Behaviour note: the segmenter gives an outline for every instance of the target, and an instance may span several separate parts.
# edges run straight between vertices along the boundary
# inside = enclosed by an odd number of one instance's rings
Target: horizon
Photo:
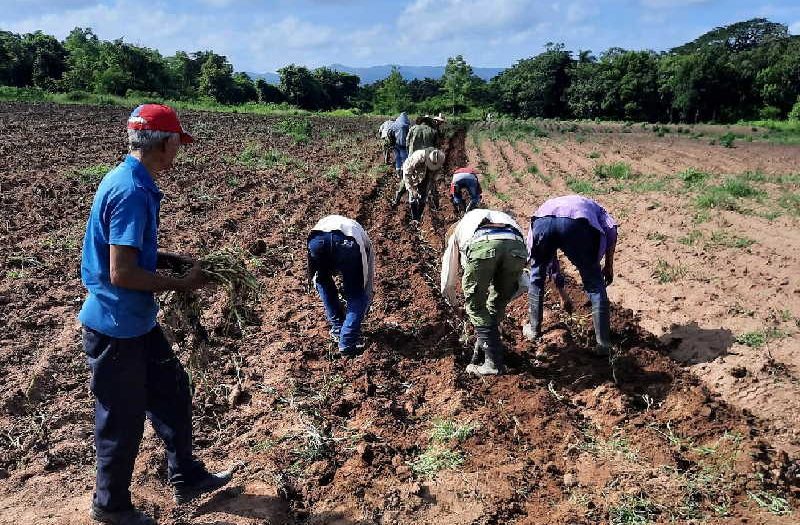
[[[28,9],[7,9],[0,18],[0,28],[16,33],[28,33],[40,30],[62,40],[74,27],[91,27],[101,40],[123,39],[129,43],[158,50],[164,57],[182,51],[210,50],[226,56],[237,71],[266,74],[292,63],[312,68],[335,65],[356,68],[383,67],[393,65],[405,67],[443,67],[448,57],[460,54],[475,68],[508,68],[520,60],[540,53],[547,42],[563,42],[569,51],[591,50],[595,56],[612,47],[662,52],[692,40],[716,27],[761,16],[788,26],[791,34],[800,34],[800,3],[787,1],[761,2],[706,0],[601,0],[593,2],[582,0],[544,2],[536,0],[411,0],[403,2],[352,0],[275,0],[264,2],[248,0],[155,1],[147,19],[148,35],[135,22],[141,8],[134,0],[16,0]],[[398,55],[404,57],[404,64],[397,64]]]

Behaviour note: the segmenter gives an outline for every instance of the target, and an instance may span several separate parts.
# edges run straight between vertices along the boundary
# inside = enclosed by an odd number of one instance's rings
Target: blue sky
[[[546,42],[564,42],[569,50],[590,49],[597,53],[613,46],[661,51],[688,41],[711,28],[754,17],[764,17],[789,25],[791,33],[800,34],[800,1],[718,0],[411,0],[193,0],[150,1],[130,0],[0,0],[0,29],[21,33],[40,29],[62,39],[74,26],[91,27],[102,39],[122,38],[126,41],[158,49],[164,54],[209,49],[227,56],[238,70],[259,72],[272,71],[290,62],[315,67],[335,63],[357,66],[390,64],[415,65],[444,65],[448,56],[462,54],[471,65],[504,67],[540,52]]]

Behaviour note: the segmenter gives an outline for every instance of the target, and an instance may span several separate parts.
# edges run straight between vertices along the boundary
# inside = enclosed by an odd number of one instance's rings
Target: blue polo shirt
[[[157,264],[159,212],[162,195],[148,171],[140,161],[128,154],[122,163],[105,175],[96,192],[87,224],[83,247],[81,270],[82,280],[88,291],[88,295],[79,314],[79,318],[83,325],[106,335],[117,338],[130,338],[144,335],[155,327],[158,308],[153,293],[120,288],[110,283],[110,245],[134,246],[139,252],[138,263],[141,268],[154,272]]]

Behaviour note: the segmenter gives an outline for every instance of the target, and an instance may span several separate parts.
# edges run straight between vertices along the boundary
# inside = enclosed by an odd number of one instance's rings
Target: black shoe
[[[356,343],[347,347],[343,348],[339,350],[339,356],[344,357],[355,357],[362,354],[365,348],[365,344],[363,340],[359,338]]]
[[[189,502],[203,494],[211,492],[223,487],[231,481],[233,474],[233,468],[216,474],[206,473],[205,477],[193,483],[182,483],[174,486],[174,499],[177,504],[184,504]]]
[[[122,511],[111,512],[103,510],[96,506],[92,505],[90,516],[96,522],[113,525],[157,525],[156,521],[146,514],[134,508]]]

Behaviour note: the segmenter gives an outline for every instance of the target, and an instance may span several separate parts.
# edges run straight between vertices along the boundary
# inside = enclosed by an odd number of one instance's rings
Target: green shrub
[[[590,195],[596,192],[593,186],[590,182],[584,180],[573,178],[569,178],[566,180],[566,184],[571,191],[578,194]]]
[[[698,170],[694,168],[689,168],[678,174],[678,175],[687,187],[700,185],[704,183],[711,176],[709,173]]]
[[[762,108],[759,112],[760,119],[765,120],[779,120],[782,116],[782,112],[780,108],[773,106],[768,105]]]
[[[619,161],[611,164],[598,164],[594,169],[595,176],[602,179],[629,179],[632,173],[630,165],[624,162]]]
[[[48,100],[48,93],[41,89],[37,88],[20,88],[9,86],[0,86],[0,100],[31,102],[42,101]]]
[[[727,148],[734,148],[734,142],[736,137],[733,133],[729,132],[719,137],[719,144]]]
[[[276,126],[278,132],[290,137],[297,142],[306,142],[309,140],[311,132],[311,123],[309,120],[302,118],[297,118],[295,119],[287,119],[279,121]]]
[[[800,96],[791,110],[788,115],[788,120],[797,122],[800,121]]]

